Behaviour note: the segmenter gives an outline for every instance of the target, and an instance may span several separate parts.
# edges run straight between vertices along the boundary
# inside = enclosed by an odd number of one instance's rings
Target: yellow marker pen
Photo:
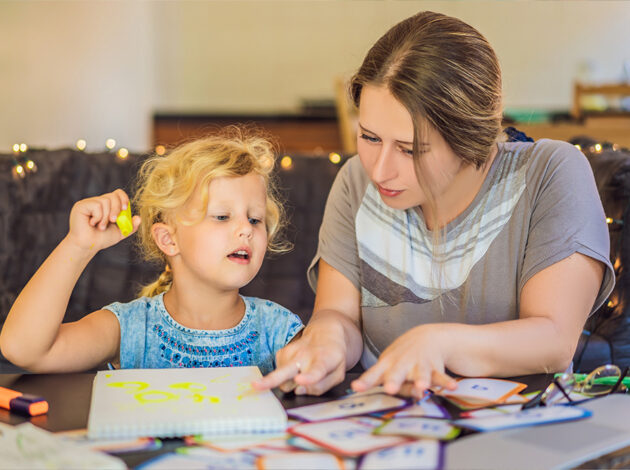
[[[126,209],[122,210],[117,216],[116,223],[120,230],[124,238],[133,232],[133,227],[131,211],[130,205],[128,205]]]

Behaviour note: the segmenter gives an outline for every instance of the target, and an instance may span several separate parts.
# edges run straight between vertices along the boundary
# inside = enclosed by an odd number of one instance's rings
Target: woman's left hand
[[[419,325],[399,337],[382,352],[376,364],[363,373],[358,379],[352,382],[352,389],[358,392],[366,390],[374,386],[383,385],[386,392],[390,394],[396,394],[411,386],[411,394],[420,398],[428,388],[439,387],[453,390],[457,387],[456,381],[445,373],[448,342],[445,337],[447,332],[442,325],[435,324]]]

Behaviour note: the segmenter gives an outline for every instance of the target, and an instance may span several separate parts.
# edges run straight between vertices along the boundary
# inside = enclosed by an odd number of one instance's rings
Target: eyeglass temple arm
[[[544,390],[542,390],[528,401],[522,405],[521,410],[524,410],[536,407],[540,405],[542,396],[544,394]]]
[[[619,389],[622,384],[624,379],[627,377],[630,367],[626,366],[620,375],[620,377],[611,390],[610,393],[616,393]]]
[[[560,383],[558,379],[559,378],[554,378],[553,381],[560,391],[569,402],[572,403],[573,401]]]

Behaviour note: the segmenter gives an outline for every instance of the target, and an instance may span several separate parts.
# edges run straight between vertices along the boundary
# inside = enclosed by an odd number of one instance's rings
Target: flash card
[[[262,456],[257,459],[256,463],[259,470],[264,470],[271,469],[278,470],[285,469],[289,470],[300,469],[343,470],[345,467],[342,459],[334,455],[327,452],[287,452]]]
[[[341,398],[346,398],[351,396],[354,397],[362,396],[367,395],[378,393],[386,393],[384,390],[384,386],[382,385],[378,385],[361,392],[356,392],[351,390],[344,396]]]
[[[568,421],[586,418],[592,415],[592,412],[578,407],[558,405],[560,406],[540,407],[523,410],[515,413],[478,418],[461,419],[454,421],[455,425],[481,431],[492,431],[517,427]]]
[[[335,420],[322,421],[298,424],[289,429],[290,433],[307,439],[322,447],[328,449],[337,454],[350,457],[354,457],[367,452],[406,442],[407,438],[399,436],[381,436],[372,434],[377,422],[381,424],[380,420],[369,421],[364,418],[355,417]]]
[[[162,454],[136,467],[140,470],[171,470],[176,468],[182,470],[198,470],[214,468],[236,468],[246,470],[256,470],[256,456],[247,453],[241,452],[224,453],[206,448],[198,447],[180,447],[173,453]]]
[[[443,446],[439,441],[427,439],[404,444],[391,447],[368,453],[361,458],[358,469],[363,470],[387,470],[391,469],[410,470],[433,470],[442,468],[444,459],[444,451]]]
[[[412,406],[385,414],[384,417],[388,419],[395,417],[395,418],[404,417],[416,417],[439,418],[449,419],[450,415],[446,409],[435,403],[430,399],[429,399],[421,403],[417,403]]]
[[[509,404],[507,405],[500,405],[495,407],[485,408],[475,410],[465,411],[460,414],[460,418],[483,418],[495,416],[502,416],[507,414],[519,412],[523,406],[520,404]]]
[[[308,451],[323,451],[324,449],[311,441],[298,436],[291,436],[287,441],[288,444],[298,449]]]
[[[76,445],[98,451],[109,453],[122,453],[129,452],[146,451],[158,449],[162,446],[162,442],[158,439],[146,437],[140,438],[112,439],[87,439],[87,429],[80,429],[76,430],[67,431],[55,433],[63,440],[71,442]]]
[[[271,445],[284,442],[288,436],[285,432],[280,433],[257,433],[241,434],[211,435],[200,435],[185,439],[185,442],[189,445],[201,445],[216,450],[226,452],[231,452],[239,450],[246,450],[256,446],[267,445]]]
[[[287,410],[288,415],[308,421],[318,421],[351,416],[401,408],[409,404],[409,400],[380,393],[373,394],[356,396],[351,395],[346,398],[313,405],[304,406]]]
[[[374,433],[378,435],[394,435],[408,437],[417,439],[422,438],[426,438],[444,440],[450,440],[459,435],[460,430],[446,421],[428,418],[416,417],[408,417],[389,420],[375,429]]]
[[[457,381],[457,389],[453,391],[443,389],[438,393],[461,408],[466,409],[476,408],[496,404],[501,404],[509,398],[526,388],[527,385],[517,382],[499,379],[483,378],[465,378]]]

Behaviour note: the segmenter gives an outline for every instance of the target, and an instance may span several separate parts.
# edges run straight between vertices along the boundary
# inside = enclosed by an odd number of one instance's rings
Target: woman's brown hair
[[[414,159],[418,159],[416,144],[422,141],[422,128],[417,118],[422,117],[439,132],[452,149],[462,160],[479,168],[484,164],[501,132],[502,106],[502,88],[500,68],[496,54],[484,36],[472,27],[458,19],[434,12],[421,12],[397,24],[378,40],[367,54],[360,68],[351,80],[350,87],[351,96],[355,105],[359,105],[363,85],[384,86],[410,112],[415,128]]]

